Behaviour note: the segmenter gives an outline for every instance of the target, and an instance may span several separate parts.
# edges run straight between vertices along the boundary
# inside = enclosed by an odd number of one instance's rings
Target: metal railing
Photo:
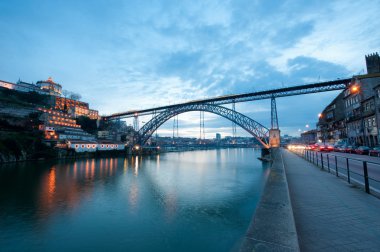
[[[349,184],[353,184],[364,188],[365,192],[369,194],[373,194],[380,197],[380,158],[379,163],[367,160],[339,155],[330,153],[326,153],[302,149],[300,150],[292,150],[294,152],[308,161],[316,165],[322,169],[339,177],[345,178]]]

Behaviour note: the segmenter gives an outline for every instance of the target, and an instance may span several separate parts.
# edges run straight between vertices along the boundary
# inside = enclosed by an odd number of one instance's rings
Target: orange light
[[[355,93],[359,91],[359,86],[357,85],[355,85],[351,87],[351,92]]]

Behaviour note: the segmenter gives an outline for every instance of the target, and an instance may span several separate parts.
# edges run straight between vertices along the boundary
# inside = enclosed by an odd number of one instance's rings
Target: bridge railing
[[[332,153],[328,153],[303,149],[293,150],[294,152],[308,161],[316,165],[321,168],[321,169],[333,174],[337,177],[343,178],[350,184],[360,187],[364,189],[366,193],[376,195],[374,196],[380,197],[380,158],[378,162],[370,161],[357,158],[349,157],[336,154]]]

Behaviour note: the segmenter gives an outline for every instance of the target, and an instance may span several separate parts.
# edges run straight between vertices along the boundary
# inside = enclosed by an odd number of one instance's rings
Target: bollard
[[[364,176],[365,188],[366,193],[370,194],[368,193],[370,193],[369,184],[368,174],[367,163],[366,161],[363,161],[363,172]]]
[[[323,158],[322,152],[320,153],[321,159],[321,168],[323,171],[324,167]]]
[[[347,180],[349,184],[350,182],[350,177],[349,166],[349,162],[347,157],[346,159],[347,173]]]
[[[329,156],[327,153],[327,163],[328,171],[330,174],[330,167],[329,160]]]
[[[318,162],[318,156],[316,151],[316,165],[318,166],[319,165]]]
[[[335,156],[335,164],[336,176],[339,177],[338,171],[337,160],[337,156]]]

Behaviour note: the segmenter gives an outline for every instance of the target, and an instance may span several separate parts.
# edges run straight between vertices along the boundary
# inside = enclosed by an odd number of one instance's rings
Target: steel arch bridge
[[[254,137],[262,144],[264,148],[270,148],[268,140],[269,136],[269,129],[252,119],[240,113],[230,109],[221,106],[210,104],[204,103],[206,104],[193,104],[185,105],[169,108],[165,110],[159,114],[155,116],[149,121],[138,131],[139,137],[138,141],[140,145],[144,145],[155,131],[164,123],[174,116],[187,112],[196,111],[201,111],[208,112],[219,115],[235,123],[244,129]]]

